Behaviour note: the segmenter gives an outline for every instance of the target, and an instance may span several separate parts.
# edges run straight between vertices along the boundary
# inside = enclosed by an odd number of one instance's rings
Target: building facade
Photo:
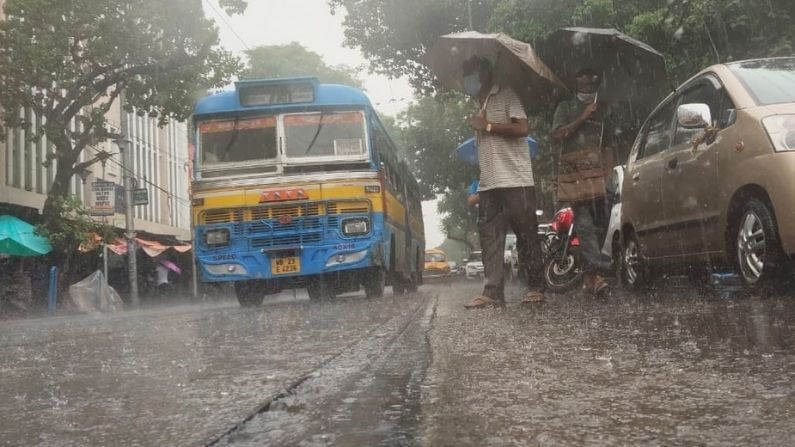
[[[107,115],[108,125],[117,132],[121,127],[122,119],[126,120],[127,134],[133,154],[133,165],[126,167],[134,177],[138,188],[145,188],[148,192],[148,204],[135,206],[135,229],[163,235],[172,235],[185,240],[190,239],[190,169],[188,127],[184,122],[172,122],[162,128],[158,127],[156,119],[122,111],[117,102]],[[29,133],[22,129],[8,129],[6,141],[0,141],[0,207],[25,208],[41,212],[55,173],[56,161],[45,167],[46,154],[54,149],[45,137],[37,141],[31,141]],[[71,181],[70,193],[82,201],[86,206],[90,206],[91,186],[98,178],[118,184],[120,191],[123,184],[123,171],[119,149],[115,143],[108,141],[88,148],[81,154],[80,161],[92,159],[99,150],[115,154],[104,163],[95,163],[82,175],[74,175]],[[125,222],[122,208],[118,207],[116,215],[101,218],[118,227],[123,227]],[[20,111],[30,123],[40,123],[43,118],[36,116],[30,110]],[[4,19],[2,9],[4,0],[0,0],[0,20]]]

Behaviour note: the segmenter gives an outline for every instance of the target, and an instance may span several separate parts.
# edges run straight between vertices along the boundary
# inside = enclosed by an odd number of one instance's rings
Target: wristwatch
[[[492,123],[487,123],[485,129],[487,133],[491,133],[492,127]]]

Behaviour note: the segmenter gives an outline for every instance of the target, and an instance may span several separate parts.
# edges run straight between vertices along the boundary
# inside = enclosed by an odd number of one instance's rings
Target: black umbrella
[[[564,28],[553,33],[538,49],[540,57],[572,90],[576,89],[575,75],[580,69],[591,68],[601,75],[602,83],[599,90],[598,97],[600,102],[609,104],[612,109],[629,107],[629,113],[635,121],[644,119],[651,110],[670,90],[663,56],[649,45],[628,36],[614,29],[588,28]]]

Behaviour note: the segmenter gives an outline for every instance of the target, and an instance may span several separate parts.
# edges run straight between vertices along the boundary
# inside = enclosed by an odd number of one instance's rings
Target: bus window
[[[213,121],[202,123],[199,128],[201,136],[201,158],[202,164],[210,164],[236,162],[242,162],[275,159],[278,151],[277,144],[276,119],[272,117],[263,117],[259,118],[242,120]]]
[[[284,120],[286,149],[285,153],[287,158],[326,157],[351,158],[360,159],[366,155],[364,120],[362,112],[343,112],[341,113],[317,113],[286,116]]]

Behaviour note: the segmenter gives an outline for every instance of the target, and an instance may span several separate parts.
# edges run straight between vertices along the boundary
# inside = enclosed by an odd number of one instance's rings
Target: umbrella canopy
[[[0,253],[16,256],[40,256],[48,253],[53,249],[47,239],[35,234],[35,227],[13,216],[8,215],[0,216]]]
[[[598,92],[598,101],[618,106],[629,107],[633,116],[642,118],[670,91],[663,56],[653,48],[614,29],[590,28],[573,27],[561,29],[552,34],[539,48],[539,55],[573,91],[576,86],[575,74],[581,69],[589,68],[601,74],[602,83]]]
[[[479,161],[478,146],[477,148],[476,138],[473,137],[466,140],[457,147],[457,153],[459,158],[466,163],[472,165],[478,165]],[[536,140],[531,137],[527,137],[529,151],[531,158],[535,159],[538,154],[538,144]]]
[[[495,81],[500,85],[510,85],[520,97],[526,109],[531,112],[544,110],[558,94],[566,90],[565,86],[545,63],[537,55],[534,49],[528,44],[515,40],[504,34],[484,34],[472,31],[442,35],[431,48],[426,56],[432,70],[445,86],[464,92],[462,64],[468,59],[474,56],[488,59],[494,67]]]

